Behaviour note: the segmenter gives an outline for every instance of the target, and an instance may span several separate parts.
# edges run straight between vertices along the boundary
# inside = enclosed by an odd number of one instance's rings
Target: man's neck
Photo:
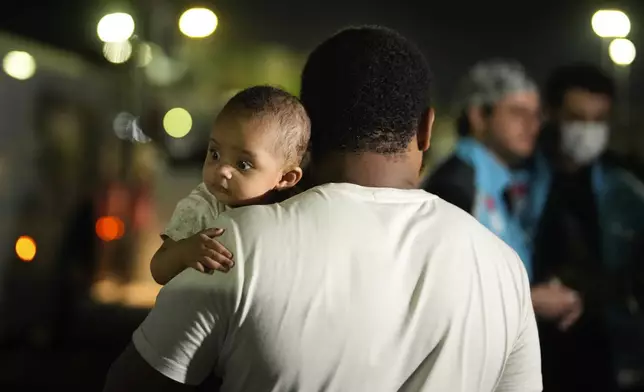
[[[512,168],[518,164],[518,160],[514,157],[509,154],[505,153],[490,143],[487,143],[483,140],[477,139],[477,141],[485,147],[495,159],[498,163],[507,168]]]
[[[511,166],[509,159],[506,158],[501,154],[493,150],[488,148],[492,155],[499,164],[506,168],[510,168]]]
[[[405,155],[395,156],[389,156],[373,153],[347,153],[343,154],[334,154],[318,161],[314,160],[312,168],[314,172],[316,184],[333,183],[350,183],[367,187],[390,188],[410,189],[417,188],[419,180],[419,164],[415,164],[412,158]]]

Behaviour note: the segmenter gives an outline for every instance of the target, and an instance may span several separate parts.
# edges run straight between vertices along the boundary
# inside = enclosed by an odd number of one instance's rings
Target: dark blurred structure
[[[0,136],[0,160],[5,164],[1,183],[0,230],[3,245],[0,257],[0,346],[3,354],[0,375],[1,389],[79,385],[89,390],[99,390],[103,375],[109,363],[127,342],[132,329],[142,320],[147,311],[106,306],[91,300],[90,290],[96,274],[97,260],[104,246],[95,233],[95,225],[100,213],[100,200],[104,197],[106,185],[123,177],[122,164],[126,163],[117,146],[121,143],[111,132],[111,119],[117,96],[113,83],[119,76],[91,66],[73,57],[12,38],[0,37],[0,48],[27,46],[39,59],[38,75],[28,83],[8,78],[0,79],[0,111],[3,121]],[[34,239],[36,255],[32,262],[21,262],[14,250],[15,239],[25,235]],[[118,258],[125,260],[130,258],[126,251]]]

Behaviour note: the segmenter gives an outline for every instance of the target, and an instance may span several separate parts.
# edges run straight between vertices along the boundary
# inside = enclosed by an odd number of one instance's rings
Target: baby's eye
[[[252,168],[253,167],[251,163],[247,161],[241,161],[237,163],[237,165],[238,169],[242,171],[246,171]]]
[[[212,159],[215,160],[219,160],[220,156],[219,152],[217,150],[213,149],[209,149],[209,154],[210,154]]]

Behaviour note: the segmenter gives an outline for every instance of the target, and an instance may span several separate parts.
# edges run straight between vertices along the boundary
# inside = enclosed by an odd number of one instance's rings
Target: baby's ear
[[[282,190],[293,187],[301,180],[303,173],[301,167],[296,167],[287,171],[283,174],[276,187],[277,190]]]

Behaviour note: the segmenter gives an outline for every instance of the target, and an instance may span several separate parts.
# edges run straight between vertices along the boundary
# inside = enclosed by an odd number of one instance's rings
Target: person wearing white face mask
[[[603,121],[584,121],[577,120],[573,121],[567,121],[560,123],[560,131],[561,153],[570,160],[569,164],[582,166],[590,164],[602,154],[608,145],[609,137],[609,127],[607,122]]]
[[[627,336],[616,329],[618,320],[607,318],[606,314],[627,303],[629,293],[618,290],[628,286],[627,282],[609,278],[626,269],[634,243],[632,234],[644,231],[644,199],[640,193],[644,186],[615,156],[607,151],[615,90],[613,81],[599,69],[591,65],[578,64],[559,68],[553,72],[546,85],[545,96],[548,121],[541,134],[540,147],[531,165],[530,208],[526,209],[523,221],[527,231],[533,235],[535,280],[555,279],[581,293],[584,303],[584,313],[568,331],[562,331],[555,326],[540,323],[544,366],[552,366],[559,371],[556,382],[565,390],[575,391],[582,390],[615,391],[617,386],[615,370],[627,366],[621,357],[627,354],[608,334]],[[637,350],[642,349],[630,335],[629,344]],[[544,390],[548,391],[549,381],[544,379]],[[544,369],[544,375],[552,373]]]

